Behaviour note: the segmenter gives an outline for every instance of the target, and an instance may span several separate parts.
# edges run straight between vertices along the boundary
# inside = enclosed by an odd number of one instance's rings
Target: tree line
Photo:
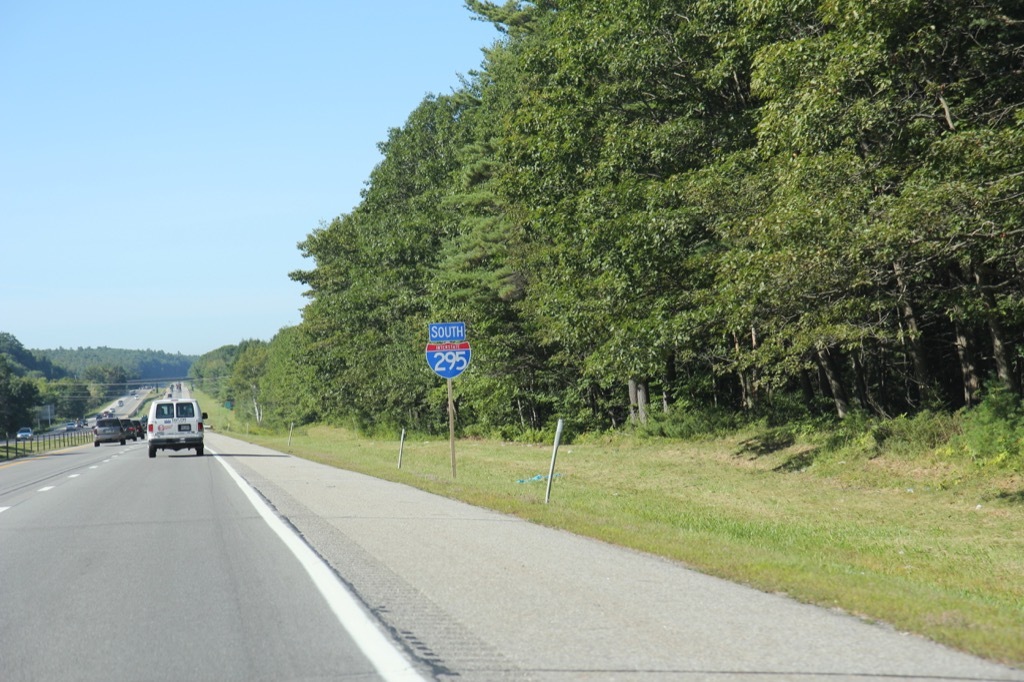
[[[290,275],[309,289],[302,322],[266,342],[250,341],[196,364],[257,421],[344,421],[366,429],[408,427],[431,432],[445,427],[445,393],[423,358],[428,322],[464,320],[473,346],[473,365],[456,383],[460,429],[509,436],[545,429],[559,416],[578,432],[696,412],[788,418],[861,412],[884,417],[976,405],[985,391],[998,387],[1020,396],[1024,323],[1024,2],[1017,0],[550,0],[494,2],[466,0],[468,11],[498,28],[501,38],[483,50],[483,63],[449,94],[429,96],[379,146],[382,155],[353,210],[313,230],[298,247],[313,265]]]

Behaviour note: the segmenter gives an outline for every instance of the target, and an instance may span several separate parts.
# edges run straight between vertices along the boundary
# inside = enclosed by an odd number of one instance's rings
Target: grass
[[[750,447],[755,433],[699,442],[644,440],[628,436],[594,438],[560,448],[550,504],[544,504],[546,480],[530,480],[549,471],[551,445],[529,445],[465,439],[456,443],[457,477],[452,479],[448,440],[406,440],[401,470],[397,467],[399,440],[370,440],[339,428],[316,426],[298,428],[291,434],[247,433],[232,424],[233,415],[199,396],[214,428],[308,459],[394,481],[536,522],[677,560],[703,572],[894,626],[982,657],[1019,667],[1024,665],[1024,480],[1010,470],[981,468],[938,451],[914,457],[897,448],[881,453],[854,447],[821,456],[819,445],[805,438],[786,439],[769,448]]]

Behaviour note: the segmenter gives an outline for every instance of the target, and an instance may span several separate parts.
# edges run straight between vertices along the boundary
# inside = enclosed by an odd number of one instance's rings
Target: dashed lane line
[[[57,486],[53,485],[49,485],[36,490],[36,492],[46,492],[52,490]],[[117,453],[100,462],[102,463],[107,463],[118,457],[122,453]],[[82,475],[79,473],[68,474],[68,478],[73,479]],[[12,508],[12,506],[2,506],[0,509],[0,513],[8,510]],[[10,466],[21,462],[13,462],[0,465],[0,469],[4,466]],[[98,469],[100,465],[96,464],[89,467],[91,469]],[[33,458],[36,459],[41,459],[50,456],[45,454],[44,456]],[[21,460],[22,462],[28,460]]]

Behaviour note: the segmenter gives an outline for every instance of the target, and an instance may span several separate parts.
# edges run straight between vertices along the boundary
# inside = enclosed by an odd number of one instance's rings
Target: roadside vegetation
[[[553,0],[465,1],[475,18],[495,24],[503,37],[483,50],[483,63],[448,94],[427,96],[384,140],[357,207],[313,229],[299,247],[310,266],[289,275],[308,289],[301,322],[267,340],[245,339],[199,356],[188,371],[215,428],[300,454],[676,559],[708,572],[886,622],[995,659],[1024,664],[1024,518],[1024,410],[1024,10],[1020,2],[832,0]],[[453,387],[461,465],[452,481],[447,456],[447,390],[424,361],[429,322],[464,321],[473,361]],[[546,472],[546,447],[560,418],[567,428],[553,505],[532,478]],[[397,433],[412,432],[402,471],[397,470]],[[26,389],[0,368],[0,388]]]
[[[472,347],[472,365],[455,385],[460,434],[528,441],[563,418],[571,436],[630,426],[644,428],[664,414],[676,427],[694,416],[778,425],[861,414],[878,419],[975,407],[994,386],[1021,395],[1024,316],[1024,12],[1019,3],[850,0],[647,0],[466,2],[476,18],[495,24],[503,38],[483,50],[483,64],[448,95],[429,96],[389,133],[356,208],[317,227],[298,245],[309,266],[290,275],[308,289],[301,322],[267,340],[249,339],[205,353],[189,370],[198,387],[234,405],[255,425],[323,422],[347,425],[359,431],[446,433],[447,394],[424,360],[429,322],[463,321]]]
[[[271,444],[300,454],[677,559],[709,572],[886,622],[1000,660],[1024,664],[1024,548],[1022,544],[1024,421],[1020,404],[1024,354],[1024,13],[1020,2],[831,0],[550,0],[466,1],[468,10],[499,28],[502,38],[483,50],[483,63],[449,94],[428,96],[383,142],[357,208],[313,229],[298,247],[310,264],[290,276],[308,289],[301,321],[268,340],[248,339],[203,354],[189,370],[195,386],[233,410],[212,423]],[[473,361],[453,385],[461,465],[453,482],[447,458],[447,390],[424,361],[429,322],[464,321]],[[552,505],[545,506],[535,476],[546,472],[546,447],[560,418],[567,438]],[[400,430],[412,433],[401,472],[396,467]]]
[[[552,442],[527,443],[463,438],[456,443],[457,477],[451,476],[448,440],[419,436],[407,438],[398,469],[399,436],[370,438],[340,427],[308,425],[276,431],[239,420],[209,396],[199,395],[213,430],[330,465],[394,481],[540,523],[676,560],[703,572],[884,623],[993,660],[1024,667],[1024,477],[1020,464],[1010,467],[998,452],[983,456],[970,445],[976,438],[990,443],[990,417],[935,415],[885,421],[853,419],[835,427],[774,428],[752,423],[736,431],[677,439],[637,432],[590,435],[560,446],[550,504],[544,504]]]

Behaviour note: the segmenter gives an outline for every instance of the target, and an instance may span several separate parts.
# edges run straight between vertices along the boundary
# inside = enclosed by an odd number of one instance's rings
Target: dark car
[[[135,426],[131,420],[123,418],[119,420],[126,435],[126,437],[134,441],[137,441],[139,436]]]
[[[120,420],[115,418],[102,418],[97,420],[93,430],[94,436],[94,446],[98,447],[101,443],[112,442],[117,442],[122,445],[125,445],[127,436]]]
[[[145,427],[140,420],[130,420],[135,430],[136,438],[143,440],[146,438],[146,432]]]

